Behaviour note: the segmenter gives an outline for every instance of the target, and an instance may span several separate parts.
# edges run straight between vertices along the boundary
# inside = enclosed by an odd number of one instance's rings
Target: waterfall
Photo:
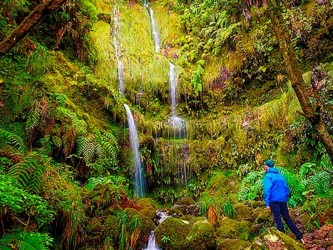
[[[177,81],[175,69],[175,65],[170,62],[169,63],[169,73],[170,91],[171,105],[172,115],[174,115],[176,111],[176,89]]]
[[[177,76],[175,68],[175,65],[170,62],[169,65],[169,78],[170,88],[171,108],[171,113],[170,122],[174,130],[174,137],[178,137],[181,138],[185,136],[186,130],[186,124],[184,120],[180,117],[176,115],[176,104],[177,106],[176,96]]]
[[[155,52],[158,53],[160,49],[160,41],[159,32],[158,34],[157,29],[154,17],[154,13],[152,9],[151,9],[146,1],[144,1],[144,5],[148,10],[150,16],[152,29],[153,37],[155,45]]]
[[[124,104],[126,111],[129,129],[129,134],[133,153],[135,162],[135,173],[134,177],[135,191],[136,195],[140,198],[144,196],[145,192],[145,180],[140,158],[139,151],[139,147],[137,131],[131,111],[127,104]]]
[[[143,249],[146,250],[160,250],[160,249],[157,244],[156,245],[154,231],[151,231],[148,242],[147,248]],[[158,220],[158,224],[162,223],[167,217],[168,217],[166,212],[162,211],[158,211],[156,214],[161,218]]]
[[[117,35],[119,26],[118,15],[119,17],[119,10],[116,6],[114,9],[114,23],[113,38],[115,53],[116,58],[117,62],[117,71],[118,77],[119,91],[124,92],[123,69],[123,65],[121,61],[119,51],[117,39]]]

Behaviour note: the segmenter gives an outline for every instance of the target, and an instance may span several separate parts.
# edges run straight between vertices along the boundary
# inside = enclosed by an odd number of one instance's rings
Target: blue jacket
[[[267,207],[268,206],[269,206],[271,202],[286,202],[289,196],[289,189],[286,182],[285,178],[280,174],[276,168],[272,167],[267,170],[265,175],[264,178],[264,199]]]

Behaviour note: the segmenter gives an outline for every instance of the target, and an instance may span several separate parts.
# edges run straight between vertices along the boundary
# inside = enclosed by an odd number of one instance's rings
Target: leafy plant
[[[47,250],[51,248],[53,244],[53,238],[46,234],[21,231],[20,231],[15,232],[10,234],[6,234],[0,239],[0,243],[1,249],[6,250],[16,249],[21,250]]]
[[[39,153],[32,152],[27,156],[20,162],[11,167],[8,173],[8,175],[16,179],[19,185],[30,192],[34,193],[38,193],[41,188],[41,177],[45,169],[44,165],[49,159],[38,154]]]
[[[230,200],[229,200],[225,202],[224,202],[221,207],[222,207],[223,214],[224,214],[229,217],[232,218],[234,218],[236,215],[236,211],[232,204]]]
[[[161,240],[164,244],[165,244],[169,243],[171,239],[170,238],[169,236],[165,235],[164,235]]]
[[[193,89],[195,98],[203,89],[203,87],[202,76],[204,72],[203,66],[204,62],[203,60],[202,60],[197,63],[197,68],[193,75],[191,82]]]
[[[262,196],[263,184],[263,179],[264,173],[261,171],[255,171],[251,172],[242,180],[240,190],[238,194],[238,198],[240,201],[249,200],[254,200]]]
[[[7,175],[0,175],[0,214],[4,215],[9,212],[14,218],[19,218],[24,221],[27,220],[26,225],[29,226],[36,224],[41,227],[46,225],[52,221],[54,216],[54,212],[47,203],[41,197],[36,195],[32,195],[23,190],[13,178]]]
[[[117,140],[113,134],[106,132],[102,134],[97,130],[95,130],[93,135],[90,135],[86,137],[82,136],[78,138],[77,143],[77,154],[84,157],[83,158],[88,166],[98,159],[108,159],[115,165],[117,164],[118,148]]]
[[[1,141],[0,145],[12,145],[17,148],[20,152],[24,152],[26,151],[26,147],[24,143],[22,138],[17,135],[13,133],[0,128],[0,141]]]

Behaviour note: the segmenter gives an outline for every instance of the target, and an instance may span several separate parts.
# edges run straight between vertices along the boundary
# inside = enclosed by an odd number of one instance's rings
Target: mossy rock
[[[137,201],[137,205],[138,205],[143,208],[140,211],[143,215],[147,217],[152,218],[156,216],[156,212],[157,206],[155,201],[149,198],[142,198]]]
[[[133,233],[130,231],[134,220],[137,218],[139,222],[138,224],[138,228],[140,231],[140,233],[135,245],[136,249],[145,247],[146,243],[147,243],[149,238],[150,232],[154,229],[155,225],[151,217],[146,216],[139,211],[136,210],[132,208],[127,208],[123,211],[127,216],[126,223],[126,227],[127,231]]]
[[[105,218],[103,225],[103,230],[107,237],[108,237],[114,242],[116,242],[116,238],[117,240],[119,237],[120,232],[119,228],[121,227],[119,219],[115,216],[114,215],[110,215]]]
[[[246,221],[239,221],[231,219],[227,217],[224,217],[223,219],[219,221],[220,225],[221,225],[217,230],[217,237],[222,238],[227,238],[234,239],[238,238],[239,239],[246,240],[249,238],[250,226],[250,222]]]
[[[155,237],[157,245],[166,250],[171,249],[186,249],[186,238],[190,229],[190,225],[188,221],[184,221],[180,219],[171,217],[167,217],[155,230]]]
[[[88,233],[90,232],[97,231],[101,231],[102,225],[100,221],[97,217],[93,217],[89,222],[86,229]]]
[[[212,192],[219,190],[219,193],[223,194],[236,193],[238,192],[239,188],[239,182],[236,175],[234,175],[230,176],[223,172],[216,172],[214,176],[212,178],[208,186],[208,190]]]
[[[187,249],[201,250],[210,249],[215,249],[215,242],[214,229],[207,219],[206,219],[195,222],[191,228],[186,239],[186,245]]]
[[[183,205],[187,206],[194,205],[195,203],[195,201],[190,197],[183,197],[178,200],[177,201],[175,204],[178,205]]]
[[[271,210],[267,208],[263,208],[261,212],[258,215],[256,219],[256,220],[259,224],[261,222],[272,221],[272,217]]]
[[[305,247],[294,239],[287,235],[279,231],[275,228],[269,228],[267,231],[260,236],[255,239],[252,245],[253,249],[267,249],[282,250],[286,249],[291,250],[300,250],[305,249]]]
[[[216,249],[219,250],[232,250],[247,249],[251,244],[248,242],[243,240],[237,239],[226,239],[218,238],[217,241],[217,245]]]
[[[252,213],[249,207],[242,203],[237,203],[233,205],[233,206],[236,211],[236,217],[234,218],[239,219],[245,219],[250,220],[252,217]]]

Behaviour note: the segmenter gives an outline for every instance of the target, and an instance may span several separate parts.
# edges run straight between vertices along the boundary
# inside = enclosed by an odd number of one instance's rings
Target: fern
[[[323,171],[318,171],[311,177],[309,183],[313,186],[316,193],[317,194],[325,194],[329,192],[332,188],[332,176],[330,173]]]
[[[26,146],[25,146],[23,141],[22,138],[17,135],[13,133],[0,128],[0,138],[1,144],[7,144],[11,145],[15,147],[21,152],[25,152],[26,150]]]
[[[41,156],[36,153],[32,153],[26,157],[23,161],[11,167],[8,174],[16,179],[22,188],[34,193],[38,193],[41,187],[41,177],[45,169],[44,165],[38,162],[37,159]]]
[[[241,185],[240,191],[238,193],[238,198],[240,201],[249,200],[254,200],[259,197],[262,193],[263,187],[263,180],[264,172],[254,171],[250,173],[242,180]]]
[[[50,249],[53,243],[53,238],[46,234],[38,233],[27,232],[21,231],[17,231],[17,232],[9,234],[4,235],[0,240],[0,248],[3,249],[8,249],[29,250],[45,250]]]
[[[81,135],[86,133],[87,131],[87,125],[85,121],[78,118],[76,114],[70,110],[66,108],[60,107],[58,107],[57,110],[60,115],[69,117],[71,121],[73,127],[76,133],[76,134]]]
[[[83,157],[86,163],[89,164],[93,163],[98,158],[110,158],[113,162],[117,157],[119,148],[115,138],[112,134],[103,133],[103,135],[98,131],[96,130],[93,135],[86,137],[79,137],[77,141],[77,154]]]

